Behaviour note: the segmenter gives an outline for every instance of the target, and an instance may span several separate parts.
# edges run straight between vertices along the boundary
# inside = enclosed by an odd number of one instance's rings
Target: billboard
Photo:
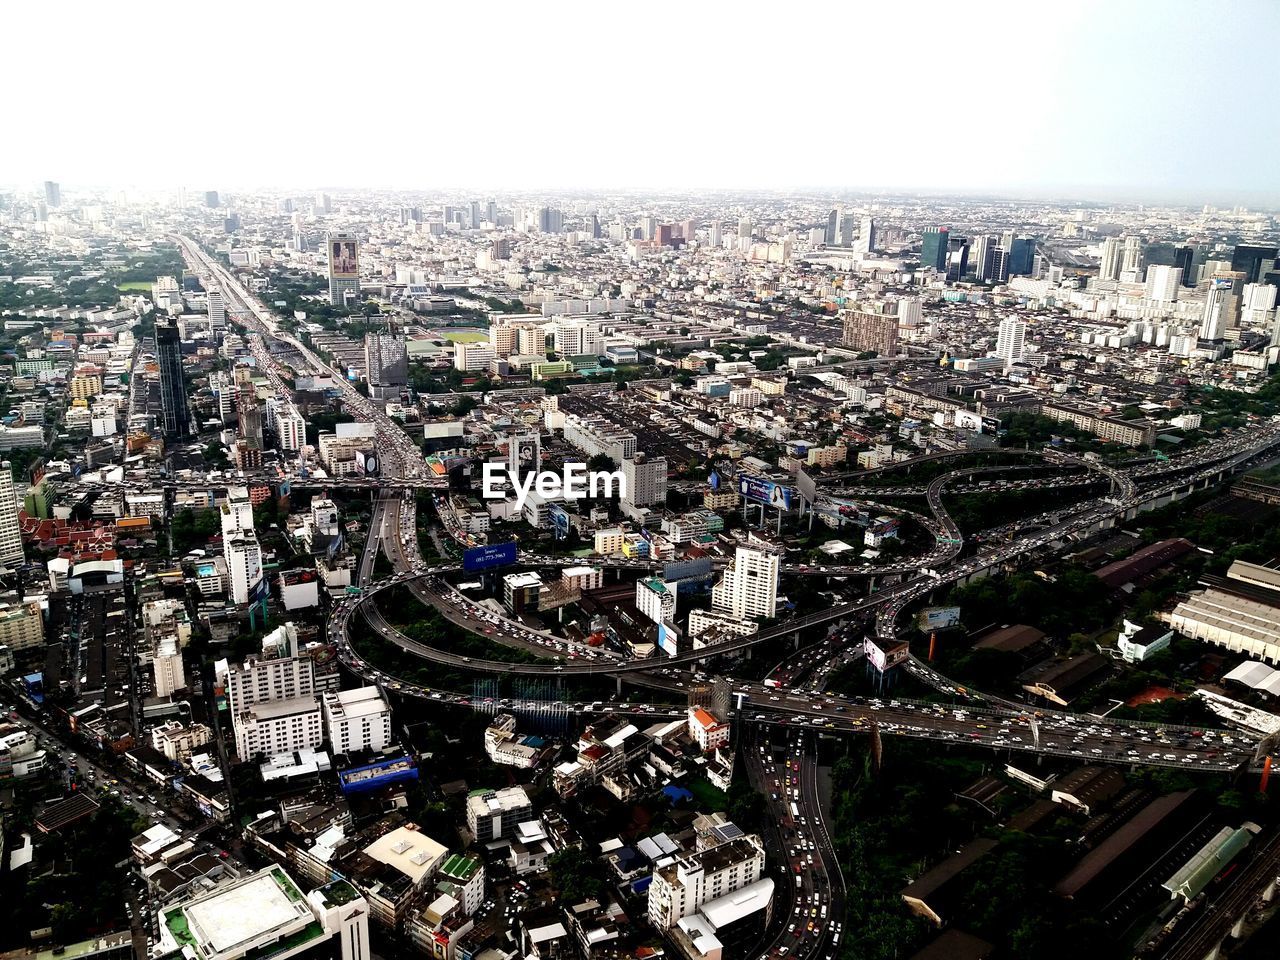
[[[891,641],[883,642],[873,637],[866,637],[863,642],[863,650],[869,661],[878,671],[883,672],[893,668],[907,659],[909,652],[909,647],[907,643]]]
[[[463,556],[463,565],[464,571],[471,572],[480,571],[510,564],[516,562],[517,550],[517,544],[513,541],[505,543],[482,545],[465,550]]]
[[[801,468],[796,475],[797,490],[802,499],[812,506],[817,498],[817,490],[815,480],[805,471]]]
[[[571,526],[570,517],[563,507],[557,504],[551,504],[548,509],[548,516],[551,523],[555,539],[559,540],[568,538]]]
[[[713,565],[710,557],[702,557],[692,559],[667,563],[664,565],[662,579],[668,583],[694,578],[710,576],[713,572]]]
[[[678,655],[680,634],[678,628],[669,623],[660,623],[658,627],[658,647],[664,653],[670,656]]]
[[[960,621],[960,607],[932,607],[921,610],[917,617],[917,623],[920,630],[927,632],[940,629],[945,629],[957,625]]]
[[[738,487],[740,495],[745,499],[752,500],[785,511],[791,510],[793,490],[766,479],[743,474],[738,477]]]
[[[364,451],[356,451],[355,460],[359,472],[366,476],[376,476],[379,472],[379,462],[376,452],[372,450]]]
[[[357,249],[359,244],[354,235],[331,235],[329,239],[329,263],[330,277],[336,279],[357,279],[359,274]]]
[[[981,432],[983,428],[983,417],[978,413],[965,410],[957,410],[955,413],[955,425],[957,428],[974,430]]]
[[[869,637],[864,639],[863,644],[864,653],[873,666],[878,670],[882,672],[886,669],[887,662],[885,652],[875,639]]]

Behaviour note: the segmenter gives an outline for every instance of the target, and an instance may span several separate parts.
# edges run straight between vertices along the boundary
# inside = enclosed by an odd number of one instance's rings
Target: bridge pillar
[[[794,649],[799,650],[801,644],[800,631],[796,630],[793,634],[793,643]]]
[[[1247,917],[1243,915],[1233,924],[1228,935],[1234,939],[1240,939],[1244,932],[1244,925]]]
[[[615,681],[616,693],[620,698],[623,688],[623,680],[621,674],[615,674]]]
[[[1264,903],[1269,903],[1274,899],[1277,887],[1277,883],[1275,879],[1272,880],[1263,891],[1261,896]]]

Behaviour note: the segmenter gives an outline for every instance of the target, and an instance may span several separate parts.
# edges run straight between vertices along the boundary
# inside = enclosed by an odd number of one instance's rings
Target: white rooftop
[[[738,890],[711,901],[703,905],[700,912],[718,930],[731,923],[767,907],[772,900],[774,889],[774,881],[769,878],[763,878]]]
[[[267,933],[279,930],[284,935],[301,929],[314,919],[311,911],[300,891],[278,867],[221,888],[181,909],[191,934],[195,939],[199,953],[208,958],[230,953]],[[287,890],[297,893],[297,899],[293,898]]]
[[[390,865],[409,877],[417,885],[426,879],[447,854],[447,848],[428,836],[415,829],[401,827],[386,834],[365,849],[364,853],[377,861]]]

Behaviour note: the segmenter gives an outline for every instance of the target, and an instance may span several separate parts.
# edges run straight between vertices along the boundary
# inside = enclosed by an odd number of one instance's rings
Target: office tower
[[[154,692],[157,697],[169,698],[176,692],[186,688],[185,673],[181,650],[176,636],[169,636],[159,639],[153,655]]]
[[[843,322],[842,343],[851,349],[874,352],[882,356],[894,356],[897,352],[899,320],[895,303],[890,301],[855,305],[846,311]]]
[[[155,333],[156,353],[159,375],[165,437],[173,439],[185,437],[189,432],[190,418],[184,379],[180,337],[175,317],[157,319]]]
[[[827,224],[824,234],[824,242],[826,246],[831,247],[836,245],[839,237],[840,219],[840,212],[839,207],[831,210],[828,217]]]
[[[1033,272],[1037,241],[1033,237],[1020,237],[1013,240],[1012,246],[1009,252],[1009,275],[1014,276],[1030,276]]]
[[[321,192],[316,192],[314,199],[313,205],[315,214],[326,215],[331,212],[331,198],[327,193]]]
[[[773,552],[739,544],[720,581],[712,589],[712,607],[738,618],[755,617],[771,617],[775,614],[780,556]]]
[[[496,225],[498,221],[497,205],[495,200],[491,199],[487,201],[486,210],[486,220],[491,223]]]
[[[667,495],[667,483],[668,465],[665,457],[649,457],[641,452],[636,452],[633,457],[622,461],[621,467],[625,480],[625,496],[621,499],[625,505],[633,507],[665,506]]]
[[[222,292],[219,287],[211,286],[207,293],[207,310],[209,318],[211,331],[216,333],[224,330],[226,323],[225,303]]]
[[[870,216],[861,217],[858,239],[856,245],[856,249],[861,252],[868,253],[873,252],[876,248],[876,232],[874,219]]]
[[[1099,280],[1119,281],[1123,260],[1122,239],[1115,237],[1106,237],[1103,242],[1101,250],[1099,273]]]
[[[319,700],[316,694],[312,659],[298,655],[296,632],[291,624],[285,624],[263,638],[263,654],[228,667],[225,686],[238,755],[245,760],[258,755],[275,755],[318,746],[324,741],[324,729]]]
[[[646,241],[650,241],[654,239],[657,233],[658,225],[657,218],[652,216],[645,216],[641,218],[640,228],[642,233],[642,239]]]
[[[949,242],[946,267],[947,279],[951,281],[959,281],[967,272],[970,246],[967,238],[961,237],[952,237]]]
[[[358,250],[359,242],[355,234],[344,232],[331,232],[326,235],[328,263],[329,295],[331,306],[348,306],[358,300],[360,291]]]
[[[1183,287],[1192,288],[1196,287],[1195,268],[1195,249],[1187,244],[1176,249],[1174,255],[1174,266],[1181,270],[1180,282]]]
[[[675,233],[675,228],[674,224],[659,224],[654,239],[659,246],[667,247],[673,245]]]
[[[478,229],[482,221],[482,215],[481,206],[478,201],[473,201],[469,203],[468,211],[469,215],[469,225],[474,229]]]
[[[1244,283],[1253,283],[1259,281],[1262,262],[1266,260],[1275,260],[1280,254],[1280,249],[1275,246],[1262,246],[1241,244],[1234,248],[1231,261],[1231,271],[1244,274]]]
[[[1024,355],[1026,325],[1024,321],[1014,318],[1006,318],[1000,322],[996,350],[996,356],[1007,363],[1014,362],[1022,359]]]
[[[709,244],[713,247],[721,247],[723,238],[722,235],[722,223],[719,221],[713,221],[709,226]]]
[[[218,191],[214,190],[212,191],[206,191],[204,195],[205,205],[210,208],[216,208],[220,206],[220,199]]]
[[[978,235],[973,242],[973,253],[972,257],[973,273],[976,280],[984,282],[990,278],[992,267],[992,254],[998,243],[998,238],[993,235]]]
[[[753,225],[751,220],[747,217],[742,217],[739,221],[737,231],[738,237],[744,239],[753,237]]]
[[[589,235],[594,239],[601,239],[602,233],[599,217],[596,213],[592,213],[589,217],[587,222]],[[692,239],[691,235],[686,239]]]
[[[506,260],[511,258],[511,242],[509,238],[505,237],[496,237],[491,244],[491,258],[495,260]]]
[[[950,245],[949,228],[944,227],[925,231],[923,235],[920,263],[922,269],[931,268],[943,273],[947,270]]]
[[[365,362],[366,378],[376,399],[384,399],[385,395],[398,394],[408,381],[408,371],[407,350],[405,340],[392,334],[368,333],[365,338]]]
[[[1008,257],[1008,251],[1001,246],[996,246],[990,252],[990,271],[987,279],[994,283],[1005,283],[1009,280]]]
[[[52,181],[45,181],[43,184],[45,203],[48,208],[56,208],[61,206],[60,183]]]
[[[1146,281],[1145,294],[1146,299],[1158,302],[1167,303],[1175,302],[1178,298],[1182,277],[1182,268],[1165,265],[1154,265],[1148,268]]]
[[[562,211],[556,208],[542,207],[537,214],[537,229],[543,233],[562,233],[564,217]]]
[[[1215,279],[1211,282],[1207,295],[1199,335],[1201,340],[1216,341],[1222,340],[1227,326],[1228,299],[1231,295],[1231,281],[1226,279]]]
[[[402,206],[399,210],[399,223],[403,226],[413,222],[422,222],[422,216],[421,208],[413,206]]]
[[[1274,285],[1263,283],[1250,283],[1243,287],[1241,299],[1241,326],[1262,327],[1269,327],[1272,311],[1276,305],[1278,289]]]
[[[1136,236],[1125,236],[1124,241],[1121,270],[1121,275],[1132,273],[1136,276],[1141,270],[1143,262],[1143,244],[1141,238]]]
[[[10,461],[6,460],[0,462],[0,563],[21,565],[25,559],[19,523],[18,512],[20,504],[15,488]]]

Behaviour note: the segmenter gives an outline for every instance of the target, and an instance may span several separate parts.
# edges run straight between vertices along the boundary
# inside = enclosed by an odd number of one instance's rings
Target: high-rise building
[[[495,260],[506,260],[511,258],[511,242],[509,238],[504,236],[494,238],[491,247],[491,258]]]
[[[355,234],[347,232],[331,232],[326,235],[328,264],[329,298],[332,306],[347,306],[359,298],[360,289],[358,252],[359,242]]]
[[[155,692],[156,696],[169,698],[176,692],[186,688],[185,673],[181,650],[176,635],[161,638],[154,652],[152,661]]]
[[[1026,327],[1026,322],[1016,318],[1006,318],[1000,322],[996,350],[996,356],[1008,363],[1020,360],[1024,355]]]
[[[839,208],[834,208],[829,212],[826,228],[824,232],[824,242],[826,246],[833,247],[837,245],[839,237],[840,217],[840,212]]]
[[[225,301],[221,289],[212,285],[207,292],[207,308],[211,331],[216,332],[224,331],[226,323]]]
[[[204,195],[205,205],[210,208],[216,208],[220,206],[220,197],[218,191],[213,190],[211,191],[206,191]]]
[[[1245,285],[1242,292],[1241,322],[1243,326],[1270,328],[1279,290],[1276,286],[1264,283],[1251,283]]]
[[[175,317],[157,319],[155,331],[156,355],[158,366],[165,437],[172,439],[184,437],[189,433],[190,420],[187,394],[184,377],[180,337]]]
[[[393,742],[390,707],[377,686],[366,686],[351,690],[324,693],[322,704],[328,738],[334,754],[342,754],[369,751],[381,751]]]
[[[1009,254],[1009,276],[1030,276],[1033,272],[1037,243],[1034,237],[1019,237],[1014,239]]]
[[[712,606],[737,618],[754,617],[771,617],[775,615],[780,558],[775,552],[755,547],[739,545],[731,562],[712,591]]]
[[[664,506],[666,502],[668,465],[665,457],[649,457],[641,452],[636,452],[633,457],[622,461],[621,467],[625,480],[626,495],[623,499],[623,503],[633,507]]]
[[[1231,295],[1231,280],[1216,279],[1211,282],[1207,295],[1199,333],[1199,339],[1210,341],[1219,341],[1223,339],[1228,323],[1228,300]]]
[[[1123,254],[1122,239],[1115,237],[1106,237],[1102,243],[1099,270],[1099,279],[1114,281],[1119,280],[1123,262]]]
[[[468,829],[476,842],[484,842],[514,835],[519,824],[533,819],[532,804],[526,789],[521,786],[513,786],[494,791],[472,793],[466,800],[466,818]]]
[[[858,238],[854,249],[868,254],[876,249],[877,243],[876,230],[874,218],[870,216],[865,216],[861,218]]]
[[[985,282],[990,278],[992,266],[992,253],[998,244],[998,238],[993,235],[984,235],[974,237],[971,261],[975,279],[981,282]]]
[[[11,564],[21,564],[25,560],[18,515],[20,503],[14,484],[10,460],[5,460],[0,463],[0,563]]]
[[[1144,246],[1140,237],[1131,235],[1124,237],[1124,242],[1120,275],[1122,277],[1128,274],[1136,278],[1140,274],[1143,264]]]
[[[950,249],[950,239],[949,228],[944,227],[933,230],[926,230],[923,235],[920,263],[922,268],[931,268],[944,273],[947,268]]]
[[[1188,245],[1177,247],[1174,254],[1174,266],[1182,271],[1180,281],[1182,286],[1186,288],[1192,288],[1196,287],[1195,266],[1195,249]]]
[[[745,835],[682,855],[673,862],[655,869],[648,889],[647,912],[652,927],[663,932],[669,930],[686,917],[693,915],[705,904],[740,890],[760,879],[763,874],[765,857],[762,843],[757,835]]]
[[[713,221],[708,228],[708,241],[710,246],[715,247],[721,247],[723,240],[722,231],[723,229],[721,221]]]
[[[331,211],[331,198],[327,193],[318,191],[315,195],[313,204],[314,212],[319,215],[328,215]]]
[[[843,323],[842,344],[852,349],[874,352],[882,356],[892,356],[897,354],[899,321],[895,302],[889,301],[856,305],[845,311]]]
[[[753,235],[753,225],[751,219],[745,216],[739,219],[737,230],[737,234],[740,239],[750,239]]]
[[[61,202],[60,183],[53,181],[44,181],[43,186],[45,203],[48,208],[56,208],[61,206]]]
[[[1171,303],[1177,301],[1182,278],[1182,268],[1165,265],[1152,265],[1147,272],[1145,291],[1146,299],[1163,303]]]
[[[301,413],[293,403],[289,402],[284,404],[277,412],[275,428],[281,449],[290,452],[299,452],[306,443],[306,422]]]
[[[366,379],[372,388],[382,388],[382,392],[397,392],[408,383],[408,365],[406,344],[404,339],[393,334],[372,332],[365,335],[365,353]]]
[[[1231,271],[1244,273],[1244,283],[1253,283],[1259,281],[1262,262],[1269,260],[1275,260],[1280,254],[1280,249],[1275,246],[1262,246],[1241,244],[1234,247],[1231,262]]]
[[[564,217],[562,210],[549,207],[541,207],[537,215],[537,226],[540,233],[559,233],[563,231]]]

